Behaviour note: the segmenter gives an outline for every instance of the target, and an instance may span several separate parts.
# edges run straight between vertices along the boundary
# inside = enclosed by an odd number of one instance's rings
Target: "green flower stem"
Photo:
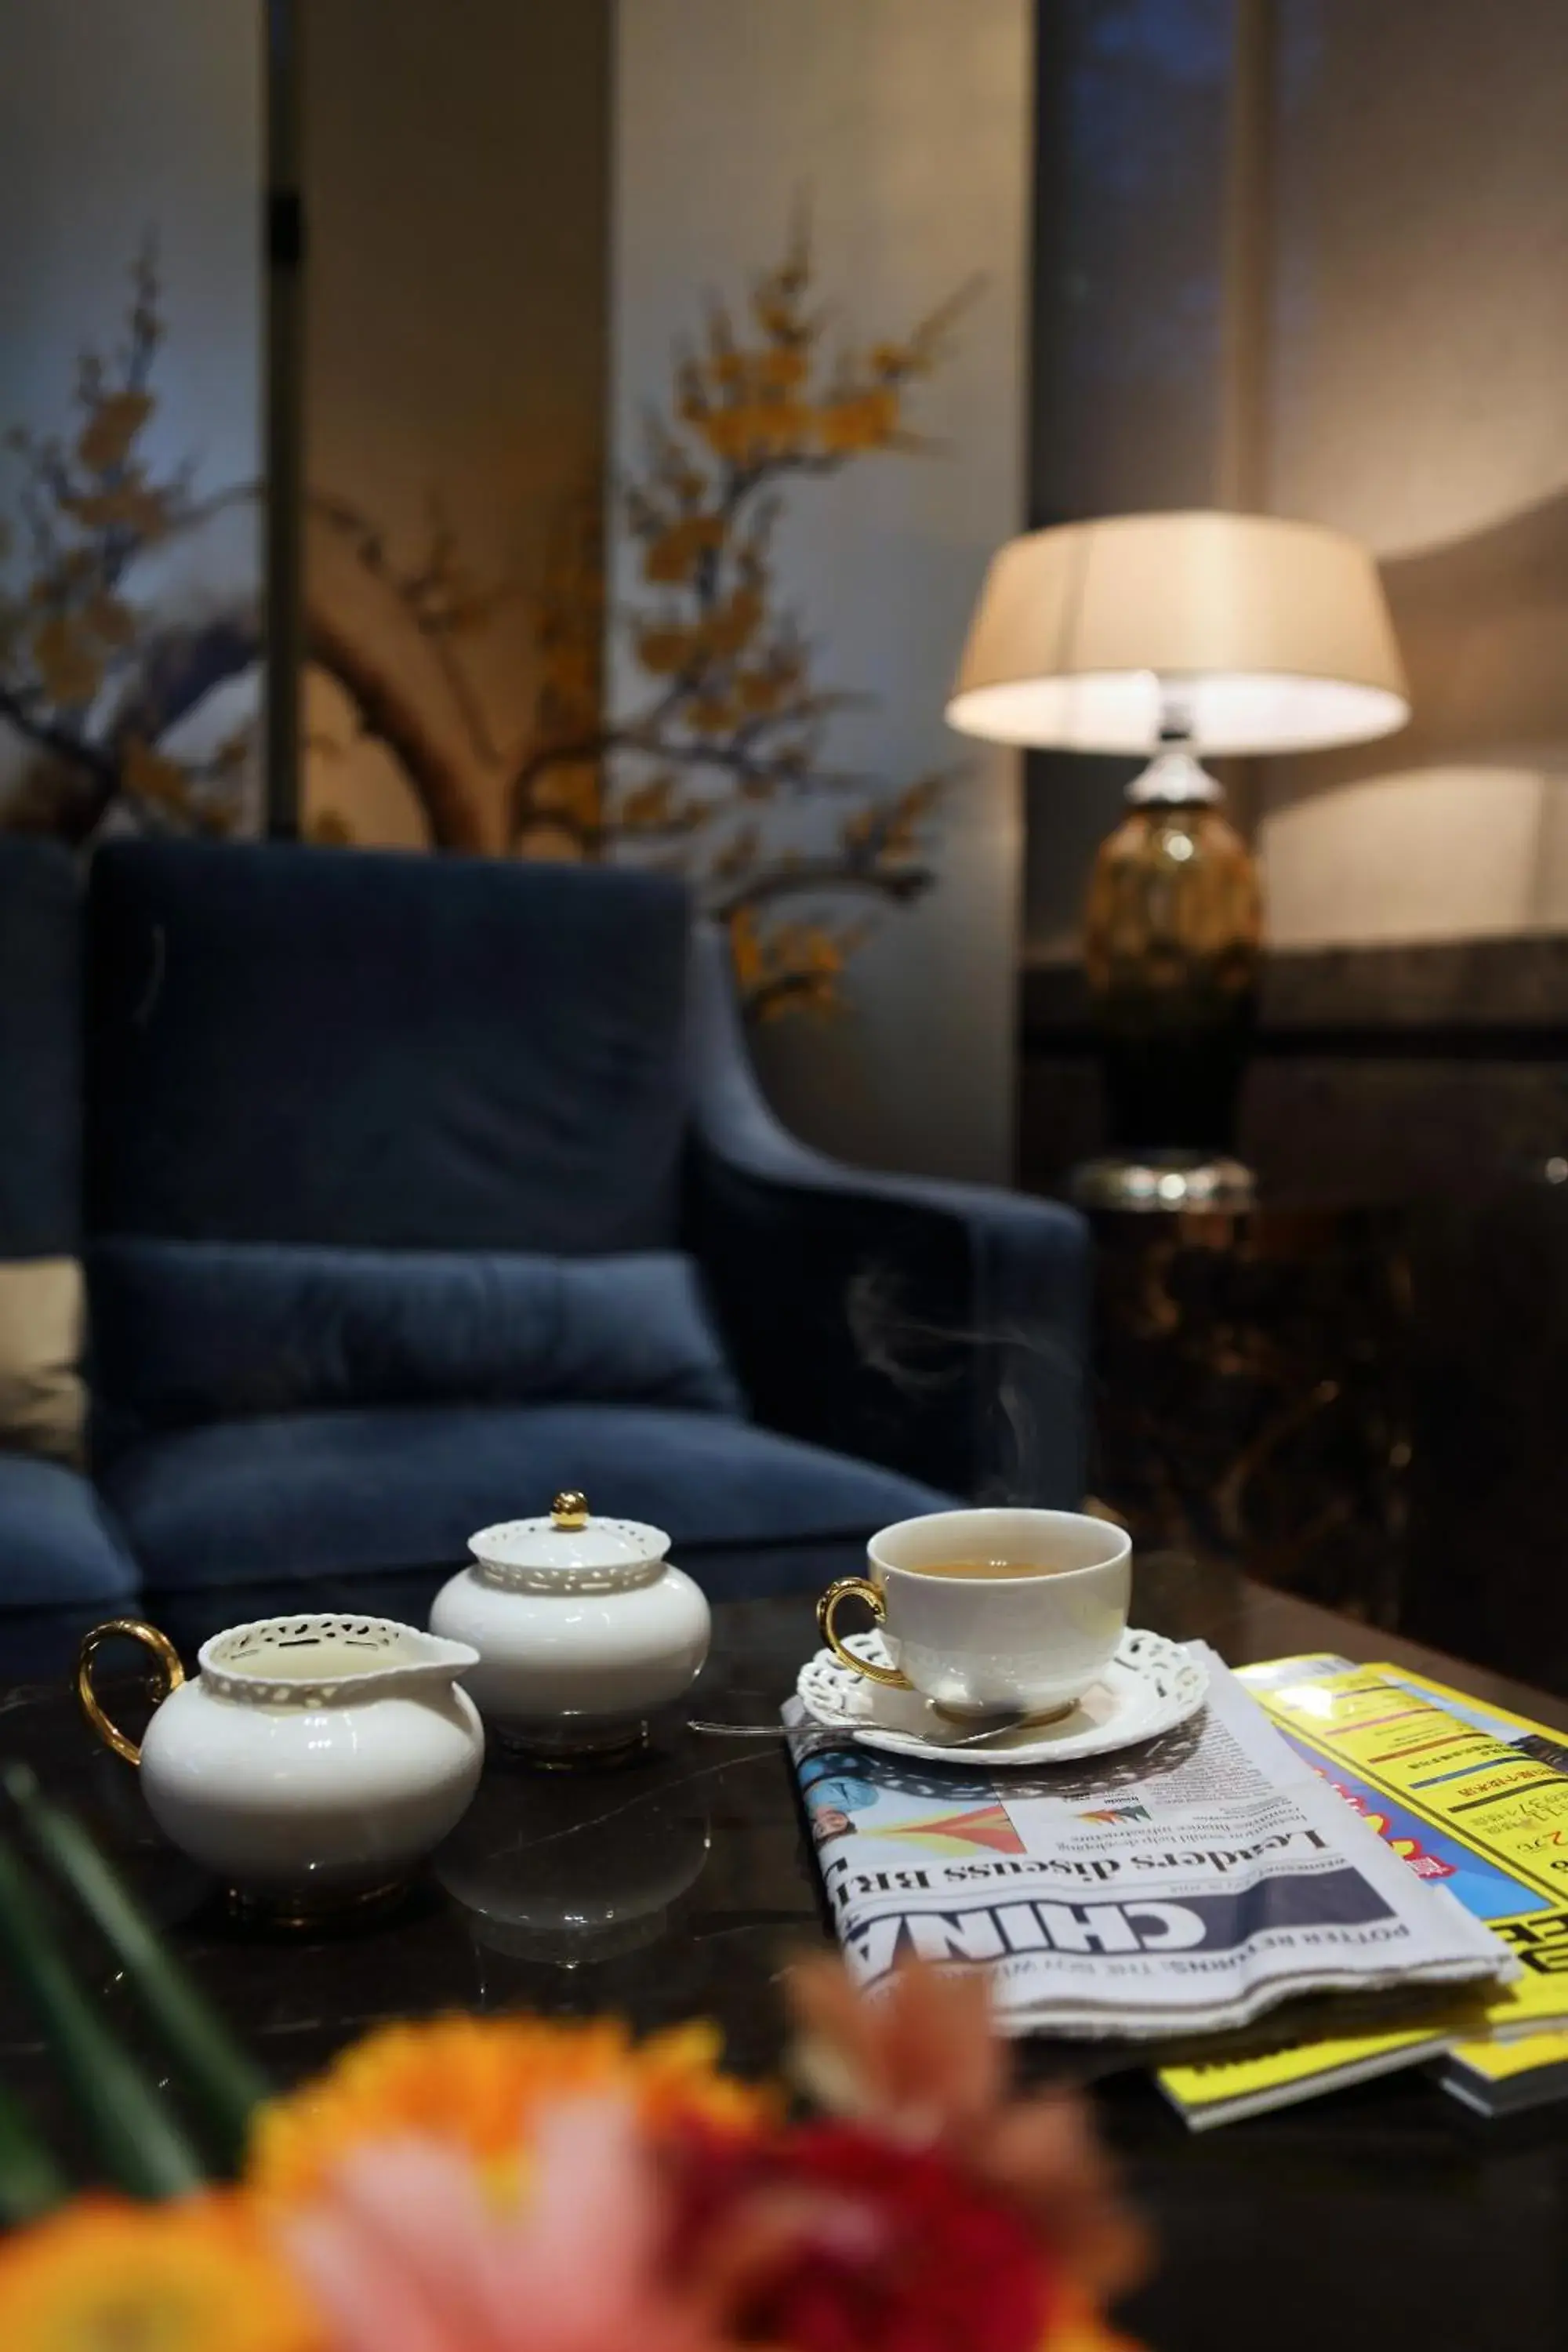
[[[12,2227],[33,2220],[65,2200],[69,2189],[64,2175],[10,2094],[0,2085],[0,2224]]]
[[[30,1768],[10,1764],[1,1776],[34,1843],[95,1925],[124,1969],[127,1982],[175,2064],[177,2079],[215,2136],[226,2164],[235,2164],[242,2152],[254,2108],[269,2095],[270,2086],[190,1976],[164,1946],[154,1925],[100,1853],[84,1826],[65,1809],[44,1796]]]
[[[196,2151],[167,2111],[152,2084],[110,2033],[70,1970],[42,1899],[9,1843],[0,1839],[0,1952],[32,2006],[71,2097],[89,2127],[108,2173],[122,2188],[140,2197],[159,2198],[186,2193],[200,2185],[205,2175]]]

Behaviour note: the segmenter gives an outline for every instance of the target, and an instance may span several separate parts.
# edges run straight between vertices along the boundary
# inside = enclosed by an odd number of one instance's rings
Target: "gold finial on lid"
[[[552,1508],[552,1526],[560,1531],[577,1531],[586,1528],[590,1516],[586,1496],[578,1490],[563,1490],[555,1496]]]

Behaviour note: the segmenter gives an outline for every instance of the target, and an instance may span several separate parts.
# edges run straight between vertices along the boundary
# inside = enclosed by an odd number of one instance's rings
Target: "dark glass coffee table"
[[[755,2072],[775,2063],[780,2043],[779,1970],[791,1951],[825,1937],[814,1865],[780,1742],[744,1730],[771,1722],[815,1636],[809,1597],[721,1603],[711,1664],[691,1704],[640,1759],[609,1772],[561,1777],[496,1759],[468,1818],[401,1908],[331,1937],[268,1935],[231,1919],[212,1886],[164,1845],[144,1811],[132,1771],[95,1745],[66,1683],[74,1620],[0,1621],[0,1756],[20,1755],[87,1817],[236,2028],[280,2084],[301,2076],[377,2021],[447,2011],[624,2011],[642,2029],[704,2014],[722,2024],[733,2064]],[[1568,2343],[1568,2108],[1485,2125],[1412,2073],[1279,2114],[1191,2137],[1141,2074],[1101,2082],[1093,2096],[1164,2242],[1163,2270],[1126,2316],[1152,2346],[1384,2352],[1396,2341],[1434,2352]],[[1135,1617],[1172,1635],[1206,1637],[1234,1664],[1310,1650],[1404,1660],[1568,1730],[1568,1705],[1246,1582],[1230,1570],[1169,1557],[1140,1563]],[[191,1649],[217,1626],[285,1608],[358,1606],[420,1622],[443,1572],[193,1597],[146,1612]],[[29,2017],[0,1983],[0,2070],[64,2147],[71,2133]],[[139,2030],[121,1987],[85,1943],[79,1953],[110,2019],[134,2042]],[[688,1729],[686,1716],[737,1727],[732,1737]]]

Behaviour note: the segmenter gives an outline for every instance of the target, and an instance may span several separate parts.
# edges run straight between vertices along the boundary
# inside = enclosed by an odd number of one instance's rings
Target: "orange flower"
[[[640,630],[637,642],[637,657],[643,667],[654,676],[671,676],[684,668],[700,646],[698,633],[672,625],[650,625]]]
[[[190,778],[179,762],[146,744],[141,738],[132,736],[125,745],[122,766],[123,789],[135,797],[177,813],[188,807],[190,800]]]
[[[783,347],[771,350],[760,356],[757,364],[757,378],[762,386],[771,391],[787,391],[803,384],[809,372],[809,362],[805,352],[798,348]]]
[[[164,2206],[142,2205],[104,2195],[87,2198],[0,2247],[0,2342],[7,2352],[124,2352],[132,2346],[149,2352],[325,2352],[325,2335],[283,2263],[268,2253],[240,2199],[216,2193]]]
[[[153,413],[153,402],[149,394],[130,391],[105,394],[95,401],[77,444],[79,461],[92,472],[106,474],[123,463],[138,433]]]
[[[681,518],[667,525],[648,542],[644,553],[644,575],[649,582],[679,584],[689,580],[703,553],[721,546],[724,527],[721,517],[699,514]]]
[[[1110,2323],[1097,2304],[1089,2298],[1077,2283],[1069,2279],[1065,2285],[1042,2352],[1144,2352],[1144,2347]]]
[[[46,695],[51,703],[67,707],[82,705],[93,699],[102,680],[102,662],[99,652],[70,616],[56,614],[44,620],[34,634],[33,652]]]
[[[700,2118],[728,2131],[752,2129],[769,2111],[765,2095],[719,2073],[720,2040],[714,2029],[694,2023],[634,2043],[625,2024],[612,2018],[578,2022],[455,2017],[382,2028],[342,2053],[323,2074],[259,2111],[247,2163],[249,2184],[268,2198],[294,2203],[318,2190],[340,2158],[368,2139],[416,2134],[455,2147],[479,2161],[498,2188],[512,2185],[519,2153],[542,2107],[595,2094],[616,2093],[627,2100],[639,2121],[657,2130],[678,2120]]]
[[[168,493],[147,486],[131,470],[128,478],[112,489],[60,496],[59,508],[88,530],[100,530],[123,527],[149,543],[165,537],[172,520]]]
[[[898,426],[900,411],[898,393],[882,385],[847,393],[824,402],[816,416],[816,436],[825,452],[840,456],[884,446]]]

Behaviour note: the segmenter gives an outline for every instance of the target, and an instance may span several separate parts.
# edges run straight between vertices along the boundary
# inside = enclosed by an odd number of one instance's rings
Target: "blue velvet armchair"
[[[475,1526],[545,1507],[558,1486],[581,1486],[598,1509],[655,1520],[710,1591],[820,1585],[886,1520],[982,1494],[1073,1504],[1081,1491],[1086,1242],[1070,1213],[994,1192],[854,1173],[801,1148],[773,1120],[751,1074],[721,940],[696,926],[678,884],[638,873],[295,848],[137,842],[100,852],[87,893],[86,1247],[92,1336],[94,1506],[153,1591],[402,1570],[457,1559]]]

